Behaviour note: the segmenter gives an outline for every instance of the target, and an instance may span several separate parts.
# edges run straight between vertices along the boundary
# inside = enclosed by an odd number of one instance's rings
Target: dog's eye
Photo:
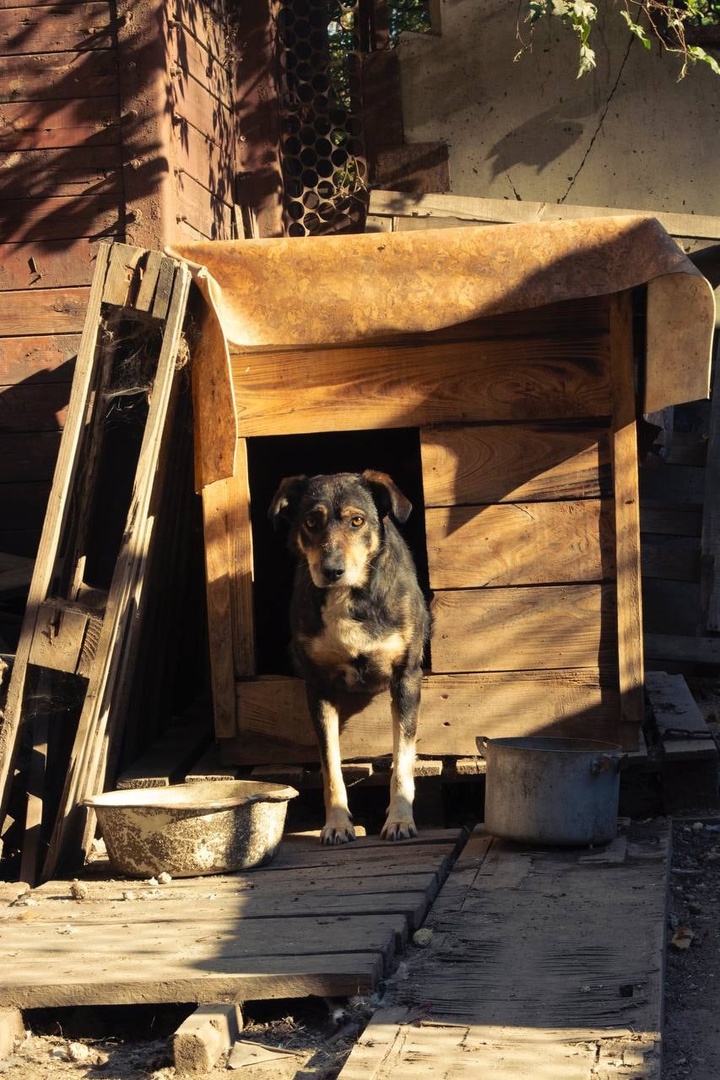
[[[321,526],[321,522],[318,515],[311,515],[305,518],[304,525],[307,530],[311,532],[319,530]]]
[[[365,520],[363,516],[359,515],[354,515],[351,519],[351,524],[352,528],[356,529],[360,528],[364,524]]]

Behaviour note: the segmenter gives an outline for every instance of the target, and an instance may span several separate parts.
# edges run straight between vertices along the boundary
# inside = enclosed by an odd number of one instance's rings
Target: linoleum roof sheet
[[[708,397],[715,305],[710,285],[655,217],[621,217],[319,237],[177,243],[166,253],[187,262],[210,308],[198,357],[213,388],[205,395],[206,421],[224,408],[234,409],[228,351],[364,342],[398,333],[421,333],[474,319],[588,296],[610,294],[642,285],[648,285],[646,371],[642,410],[649,413],[676,403]],[[228,453],[215,450],[200,466],[200,486],[229,474]]]

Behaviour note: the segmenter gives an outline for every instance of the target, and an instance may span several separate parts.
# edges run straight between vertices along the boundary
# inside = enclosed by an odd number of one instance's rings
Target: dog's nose
[[[345,571],[344,564],[334,561],[323,564],[323,573],[327,581],[331,584],[337,582],[343,575]]]

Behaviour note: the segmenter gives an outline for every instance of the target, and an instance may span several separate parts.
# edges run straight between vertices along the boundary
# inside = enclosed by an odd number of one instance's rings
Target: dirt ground
[[[662,1080],[712,1080],[720,1075],[720,815],[715,809],[676,819],[673,824],[673,851],[669,889]],[[172,1063],[170,1040],[173,1032],[193,1010],[192,1005],[50,1010],[25,1013],[26,1038],[13,1054],[0,1062],[0,1075],[12,1080],[171,1080],[178,1075]],[[207,1080],[224,1080],[235,1073],[243,1080],[332,1080],[337,1077],[359,1034],[383,999],[379,997],[337,1003],[314,999],[248,1005],[244,1010],[245,1026],[240,1043],[206,1075]],[[693,691],[716,738],[720,733],[720,681],[694,683]],[[392,993],[392,979],[384,991]]]

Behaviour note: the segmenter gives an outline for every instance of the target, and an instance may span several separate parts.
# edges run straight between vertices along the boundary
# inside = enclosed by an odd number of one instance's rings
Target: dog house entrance
[[[259,675],[290,674],[288,616],[295,561],[287,548],[285,533],[274,531],[268,517],[268,509],[279,484],[284,477],[301,474],[312,475],[337,472],[361,472],[369,468],[387,472],[413,504],[413,512],[401,530],[413,553],[421,586],[427,596],[429,591],[419,430],[415,428],[324,434],[260,437],[248,439],[248,466],[251,501],[250,511],[253,547],[254,589],[254,610],[257,671]]]

